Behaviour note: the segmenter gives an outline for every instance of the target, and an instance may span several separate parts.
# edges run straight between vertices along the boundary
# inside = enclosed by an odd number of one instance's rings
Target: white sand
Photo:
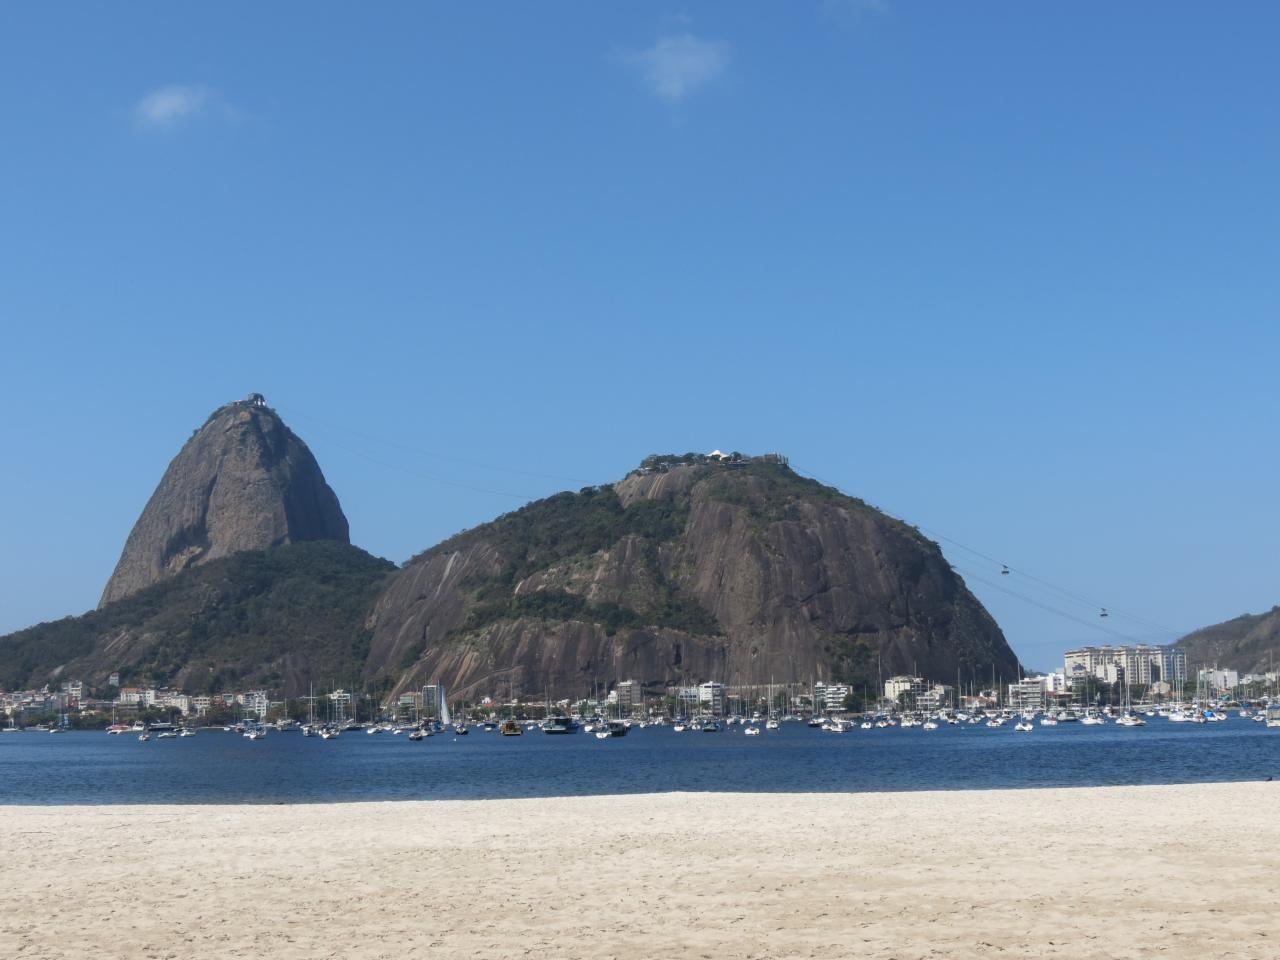
[[[95,958],[713,957],[718,958],[1127,957],[1275,957],[1280,951],[1280,782],[1102,789],[839,795],[676,794],[584,799],[275,806],[0,808],[4,888],[0,904],[0,957]]]

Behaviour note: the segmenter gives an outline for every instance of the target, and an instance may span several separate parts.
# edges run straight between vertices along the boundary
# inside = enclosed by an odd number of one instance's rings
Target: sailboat
[[[1118,726],[1129,727],[1138,727],[1146,725],[1146,721],[1132,712],[1131,690],[1126,677],[1125,688],[1125,708],[1122,716],[1115,721]]]

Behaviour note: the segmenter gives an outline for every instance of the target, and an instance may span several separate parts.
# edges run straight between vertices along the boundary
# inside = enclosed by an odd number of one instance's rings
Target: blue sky
[[[1278,330],[1280,9],[1273,3],[797,1],[793,3],[629,4],[4,4],[0,10],[0,397],[4,404],[0,631],[91,608],[165,464],[215,405],[260,390],[315,451],[364,548],[399,561],[449,534],[554,490],[615,479],[655,450],[783,450],[797,466],[933,531],[1029,665],[1049,667],[1067,645],[1128,637],[1150,640],[1280,602],[1276,363]],[[1094,601],[1136,615],[1098,620]]]

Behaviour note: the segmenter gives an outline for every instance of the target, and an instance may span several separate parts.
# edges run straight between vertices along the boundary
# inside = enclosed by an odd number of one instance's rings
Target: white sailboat
[[[440,723],[446,728],[452,725],[451,717],[447,702],[447,698],[444,685],[440,683],[439,690],[440,705],[439,716]]]

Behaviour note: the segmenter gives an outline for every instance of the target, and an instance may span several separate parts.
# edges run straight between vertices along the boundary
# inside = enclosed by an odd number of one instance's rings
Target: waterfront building
[[[1185,651],[1173,646],[1140,645],[1085,647],[1067,651],[1064,657],[1064,680],[1071,685],[1082,683],[1091,678],[1110,683],[1123,683],[1140,686],[1153,686],[1163,683],[1175,689],[1186,683],[1187,675]]]
[[[816,702],[815,707],[819,710],[842,710],[850,690],[848,686],[843,684],[827,683],[818,682],[814,684],[813,693]]]
[[[1007,684],[1007,697],[1006,701],[1010,709],[1016,712],[1026,712],[1044,709],[1047,690],[1046,677],[1030,677],[1015,683]]]
[[[922,693],[917,693],[915,699],[915,705],[918,710],[932,712],[945,707],[951,703],[951,699],[954,688],[950,686],[941,684],[934,684]]]
[[[895,676],[884,682],[884,698],[894,703],[898,703],[903,694],[908,694],[908,704],[913,703],[918,695],[926,693],[929,689],[929,685],[924,678],[912,676]]]
[[[438,715],[441,704],[441,696],[442,686],[438,684],[428,684],[421,689],[421,709],[426,716]]]
[[[1209,669],[1198,670],[1197,687],[1215,695],[1229,692],[1239,684],[1239,676],[1237,671],[1226,669],[1215,668]]]
[[[681,687],[676,690],[676,698],[679,706],[679,710],[682,715],[689,715],[697,712],[699,697],[699,689],[695,686]]]
[[[616,701],[620,707],[628,708],[643,705],[643,685],[637,680],[626,680],[618,683],[613,692],[616,696]]]
[[[698,686],[698,702],[700,709],[714,713],[722,713],[724,706],[724,685],[714,681],[709,681]]]

